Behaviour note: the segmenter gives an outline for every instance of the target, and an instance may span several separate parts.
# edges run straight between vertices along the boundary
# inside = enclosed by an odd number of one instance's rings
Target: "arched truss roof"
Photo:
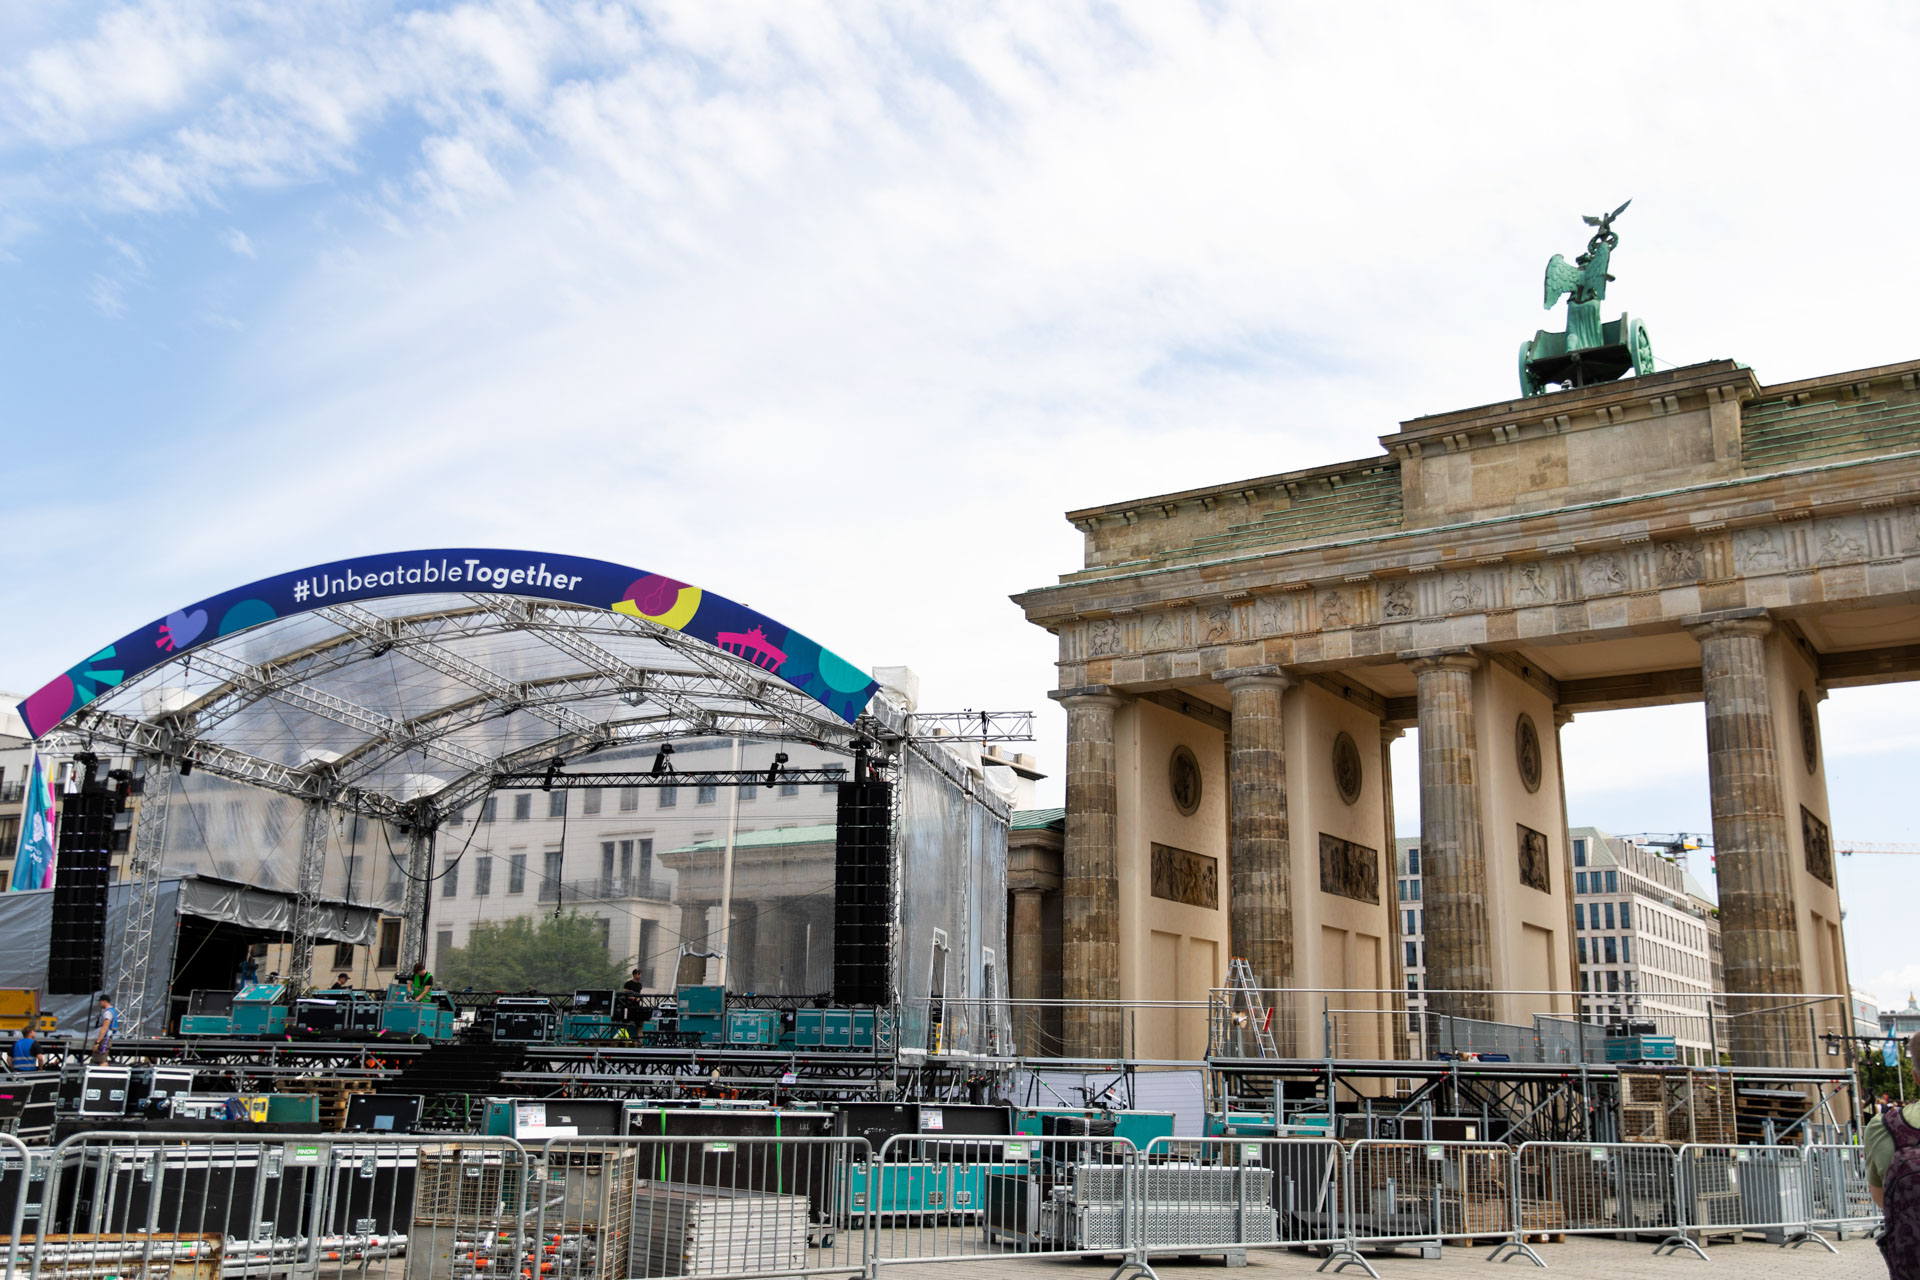
[[[19,705],[30,732],[56,749],[100,748],[171,757],[214,774],[378,816],[430,825],[484,793],[495,773],[529,769],[606,746],[697,736],[783,737],[846,750],[857,736],[882,743],[903,733],[904,717],[865,673],[798,632],[722,596],[644,570],[571,556],[506,550],[442,549],[364,557],[295,571],[222,592],[138,629],[65,671]]]

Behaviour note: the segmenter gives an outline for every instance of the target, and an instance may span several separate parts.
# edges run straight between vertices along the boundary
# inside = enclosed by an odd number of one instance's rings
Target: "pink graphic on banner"
[[[756,626],[746,633],[720,631],[716,636],[716,646],[724,651],[746,659],[762,669],[776,673],[787,658],[787,654],[769,643],[762,629]]]

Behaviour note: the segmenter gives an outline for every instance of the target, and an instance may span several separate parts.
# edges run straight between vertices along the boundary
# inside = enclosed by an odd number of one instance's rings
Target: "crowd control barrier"
[[[1869,1191],[1864,1149],[1854,1145],[1816,1145],[1803,1148],[1807,1169],[1810,1225],[1816,1230],[1828,1230],[1843,1238],[1868,1234],[1882,1221],[1880,1212],[1873,1202]]]
[[[1798,1246],[1812,1240],[1834,1253],[1833,1245],[1812,1228],[1806,1163],[1800,1147],[1688,1144],[1674,1151],[1676,1206],[1674,1232],[1655,1252],[1687,1250],[1706,1258],[1701,1241],[1716,1235],[1743,1235],[1756,1232],[1777,1243]]]
[[[0,1135],[0,1221],[10,1225],[2,1280],[598,1280],[845,1275],[877,1280],[881,1269],[965,1261],[1101,1257],[1118,1261],[1114,1276],[1150,1272],[1154,1258],[1213,1255],[1238,1263],[1252,1249],[1321,1252],[1320,1270],[1360,1267],[1377,1278],[1371,1253],[1476,1241],[1495,1246],[1489,1259],[1543,1261],[1530,1241],[1565,1234],[1651,1237],[1657,1254],[1706,1253],[1715,1237],[1761,1235],[1780,1244],[1833,1246],[1821,1232],[1863,1233],[1876,1223],[1859,1147],[1752,1146],[1363,1140],[1346,1145],[1326,1137],[1156,1138],[1141,1148],[1077,1117],[1084,1130],[1040,1135],[890,1135],[876,1151],[865,1136],[454,1137],[121,1132],[81,1134],[41,1151]]]

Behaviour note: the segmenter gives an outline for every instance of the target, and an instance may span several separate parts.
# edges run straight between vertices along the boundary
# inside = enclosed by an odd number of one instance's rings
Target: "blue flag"
[[[1882,1051],[1883,1064],[1888,1067],[1897,1067],[1899,1063],[1898,1049],[1894,1040],[1890,1038],[1885,1041]]]
[[[53,880],[55,852],[55,816],[49,779],[36,752],[31,765],[26,804],[11,886],[15,890],[29,890],[50,887]]]

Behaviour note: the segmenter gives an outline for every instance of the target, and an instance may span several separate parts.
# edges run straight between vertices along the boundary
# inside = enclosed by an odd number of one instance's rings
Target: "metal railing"
[[[606,901],[640,899],[665,902],[672,900],[673,886],[671,882],[636,876],[613,876],[561,881],[541,880],[537,892],[537,900],[543,902],[566,901]]]
[[[1860,1148],[1544,1142],[1427,1142],[1274,1137],[1156,1138],[1143,1147],[1103,1132],[1099,1118],[1071,1118],[1081,1131],[1032,1135],[923,1133],[889,1135],[876,1152],[866,1136],[561,1136],[542,1138],[86,1133],[39,1152],[0,1135],[0,1220],[12,1224],[4,1280],[453,1280],[635,1280],[687,1276],[866,1275],[901,1266],[1034,1258],[1119,1257],[1120,1273],[1149,1273],[1154,1256],[1215,1255],[1237,1263],[1251,1250],[1310,1249],[1326,1254],[1322,1269],[1375,1268],[1367,1253],[1468,1243],[1545,1265],[1529,1242],[1563,1234],[1651,1236],[1657,1254],[1704,1251],[1714,1237],[1761,1235],[1780,1244],[1828,1243],[1821,1231],[1862,1231],[1876,1223]],[[742,1114],[714,1112],[715,1127],[756,1123]]]

